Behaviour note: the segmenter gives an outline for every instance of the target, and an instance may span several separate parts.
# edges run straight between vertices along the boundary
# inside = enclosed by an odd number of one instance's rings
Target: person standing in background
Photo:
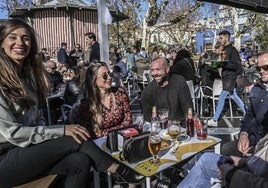
[[[69,57],[66,50],[67,50],[67,43],[63,42],[61,44],[61,48],[58,50],[57,54],[57,58],[59,63],[64,63],[69,69]]]
[[[241,61],[238,50],[231,44],[230,39],[231,35],[229,31],[224,30],[219,33],[219,41],[221,45],[222,47],[223,45],[222,53],[225,52],[226,56],[225,60],[227,61],[225,65],[223,65],[221,73],[222,79],[223,89],[219,97],[219,101],[217,106],[216,111],[212,119],[208,120],[208,122],[207,122],[209,126],[218,126],[217,123],[218,120],[224,107],[225,101],[225,100],[229,94],[231,97],[241,109],[245,115],[246,111],[245,106],[243,102],[237,94],[236,89],[236,80],[238,76],[243,70],[242,64]]]
[[[95,33],[91,32],[89,32],[85,34],[87,46],[88,44],[90,47],[89,63],[91,63],[96,60],[100,60],[100,46],[98,41],[96,41],[96,37]]]

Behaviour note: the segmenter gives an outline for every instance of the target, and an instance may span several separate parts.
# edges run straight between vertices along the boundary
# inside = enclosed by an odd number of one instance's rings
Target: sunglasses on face
[[[263,65],[265,66],[257,66],[256,69],[257,71],[261,71],[262,68],[264,71],[268,71],[268,65]]]
[[[112,77],[112,73],[110,72],[106,72],[102,74],[102,78],[106,81],[108,78],[108,76]]]

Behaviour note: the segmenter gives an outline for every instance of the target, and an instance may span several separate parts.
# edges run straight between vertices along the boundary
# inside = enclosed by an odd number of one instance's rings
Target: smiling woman
[[[77,124],[47,126],[43,116],[41,107],[45,100],[45,96],[48,91],[48,85],[41,60],[38,55],[38,48],[34,30],[26,23],[20,19],[10,19],[0,26],[0,81],[0,175],[0,187],[12,187],[29,182],[43,176],[60,174],[65,176],[64,188],[83,187],[88,183],[88,174],[93,162],[97,171],[107,171],[116,174],[120,181],[124,181],[136,183],[142,181],[143,177],[114,162],[113,158],[98,147],[91,139],[88,131],[83,127]],[[31,163],[31,168],[26,167]],[[49,159],[46,157],[49,153]]]
[[[78,123],[82,126],[86,127],[90,132],[92,137],[96,137],[105,136],[109,130],[125,127],[130,125],[132,121],[129,99],[127,94],[124,88],[120,87],[112,87],[112,75],[109,70],[105,62],[97,61],[93,61],[90,65],[86,72],[85,87],[85,98],[81,100],[81,104],[78,104],[73,111],[71,119],[72,122]]]

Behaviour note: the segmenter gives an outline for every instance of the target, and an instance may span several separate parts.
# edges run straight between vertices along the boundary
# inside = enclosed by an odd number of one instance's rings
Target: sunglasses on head
[[[112,77],[112,73],[110,72],[106,72],[102,74],[102,78],[105,80],[107,80],[109,75],[111,77]]]
[[[257,71],[261,71],[262,68],[264,71],[268,71],[268,65],[263,65],[265,66],[257,66],[256,69]]]

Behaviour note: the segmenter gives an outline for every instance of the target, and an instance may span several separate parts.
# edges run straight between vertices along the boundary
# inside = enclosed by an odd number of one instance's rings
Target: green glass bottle
[[[213,61],[211,63],[211,68],[215,69],[219,67],[218,66],[217,62]]]

